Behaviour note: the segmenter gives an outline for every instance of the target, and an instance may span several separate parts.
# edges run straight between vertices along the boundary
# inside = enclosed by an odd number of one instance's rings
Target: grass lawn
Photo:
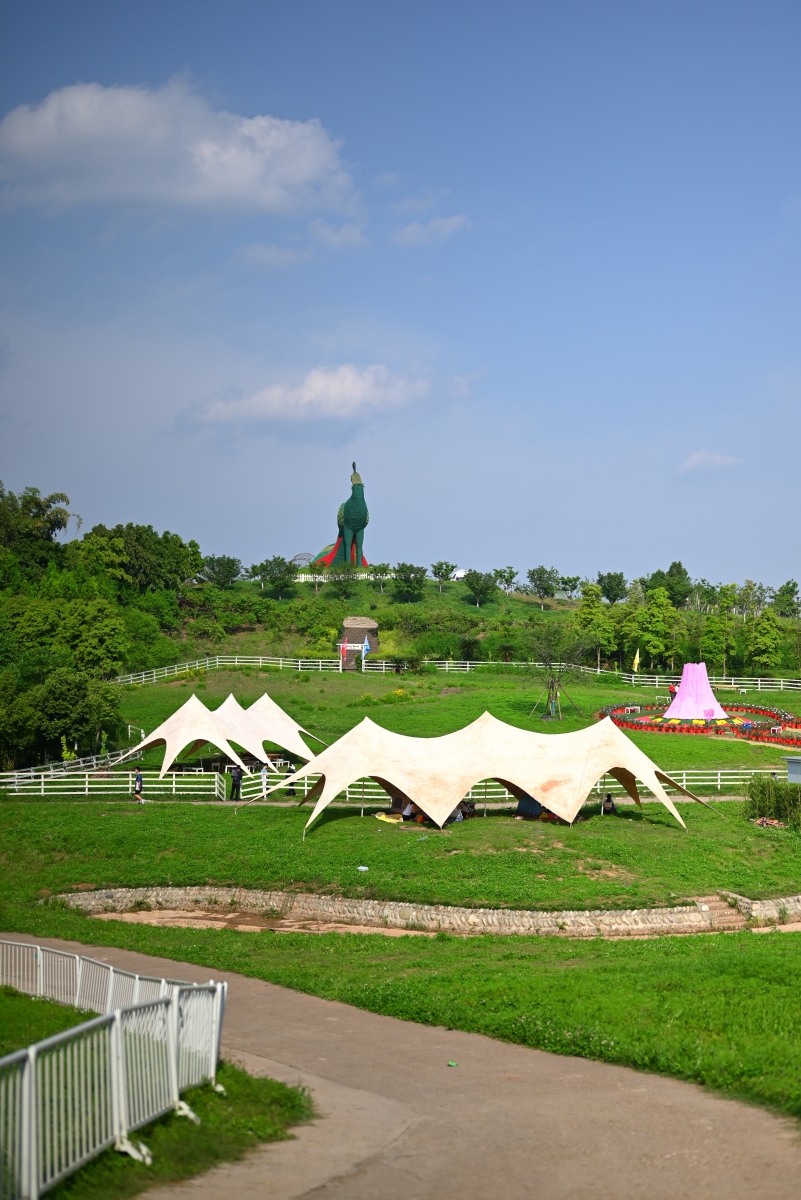
[[[87,1020],[91,1014],[38,997],[31,997],[7,986],[1,986],[0,991],[0,1057],[61,1032]]]
[[[530,715],[542,687],[536,675],[521,671],[503,673],[485,669],[468,674],[387,675],[352,673],[259,672],[246,669],[209,672],[204,685],[183,681],[124,688],[122,716],[149,732],[173,713],[194,690],[209,708],[216,708],[231,691],[246,706],[266,691],[300,724],[330,744],[367,716],[385,728],[412,736],[438,736],[464,727],[487,710],[500,719],[519,727],[553,735],[587,727],[600,707],[628,699],[641,703],[654,702],[656,690],[614,684],[603,677],[576,676],[565,683],[582,716],[563,698],[563,721],[543,721],[538,713]],[[737,739],[637,732],[627,735],[664,770],[749,767],[784,769],[781,747],[753,745]],[[801,713],[801,693],[752,693],[747,699]],[[164,750],[160,747],[148,752],[146,766],[161,765]]]
[[[801,891],[801,836],[791,831],[758,828],[744,820],[739,802],[722,803],[710,811],[690,801],[680,806],[688,827],[683,831],[660,805],[621,809],[613,818],[586,807],[587,818],[571,827],[516,821],[507,812],[495,812],[441,831],[415,825],[391,826],[348,809],[328,809],[303,842],[302,831],[309,809],[263,807],[229,808],[184,804],[136,806],[126,801],[6,801],[0,805],[1,906],[35,915],[37,897],[64,892],[77,885],[125,886],[214,884],[327,892],[357,897],[534,909],[639,907],[676,904],[691,896],[729,889],[756,899]]]

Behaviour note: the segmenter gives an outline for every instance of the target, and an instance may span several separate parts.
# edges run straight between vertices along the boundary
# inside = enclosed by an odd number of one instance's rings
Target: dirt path
[[[557,1056],[473,1035],[399,1021],[233,974],[213,973],[230,981],[223,1040],[224,1055],[254,1071],[310,1087],[323,1118],[299,1130],[296,1140],[257,1150],[243,1163],[217,1169],[196,1181],[147,1193],[150,1200],[289,1200],[301,1197],[318,1200],[606,1200],[795,1200],[801,1195],[801,1137],[798,1126],[759,1109],[713,1096],[692,1085],[585,1060]],[[45,938],[44,944],[90,955],[129,970],[203,981],[212,973],[208,969],[112,948],[89,947]],[[2,934],[11,940],[36,941],[24,935]]]

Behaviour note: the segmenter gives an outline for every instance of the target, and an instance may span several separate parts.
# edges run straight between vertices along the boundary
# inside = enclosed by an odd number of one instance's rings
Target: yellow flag
[[[634,658],[633,665],[633,673],[638,673],[639,669],[640,656],[639,647],[638,647]]]

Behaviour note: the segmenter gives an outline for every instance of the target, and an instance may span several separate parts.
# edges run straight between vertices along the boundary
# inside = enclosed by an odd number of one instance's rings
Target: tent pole
[[[536,702],[529,714],[529,718],[533,714],[537,707],[539,703],[539,701],[545,693],[547,689],[543,689],[543,690],[538,697]]]

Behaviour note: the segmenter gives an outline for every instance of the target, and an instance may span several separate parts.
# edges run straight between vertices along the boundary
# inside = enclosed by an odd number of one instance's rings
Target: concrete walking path
[[[717,1097],[694,1085],[587,1060],[554,1055],[476,1035],[400,1021],[241,976],[123,950],[3,933],[2,938],[39,943],[88,955],[132,971],[203,981],[211,976],[229,981],[222,1054],[253,1072],[309,1087],[321,1118],[295,1130],[295,1140],[262,1147],[241,1163],[220,1167],[195,1180],[146,1193],[153,1200],[297,1200],[521,1200],[796,1200],[801,1194],[801,1138],[798,1124],[741,1103]]]

